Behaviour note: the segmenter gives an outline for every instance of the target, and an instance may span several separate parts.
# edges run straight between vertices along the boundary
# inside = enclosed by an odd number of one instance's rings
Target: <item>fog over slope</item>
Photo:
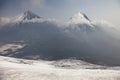
[[[119,39],[120,34],[116,27],[113,26],[103,21],[101,22],[95,22],[91,20],[84,14],[80,12],[76,14],[67,21],[65,22],[58,21],[53,19],[45,19],[41,17],[38,16],[30,11],[28,11],[16,17],[9,19],[5,18],[0,19],[0,50],[0,55],[18,57],[18,58],[37,59],[42,59],[53,60],[64,59],[74,57],[78,59],[81,59],[89,62],[99,64],[114,65],[120,65],[120,37]],[[8,44],[13,46],[8,46]],[[22,47],[17,47],[20,46]]]

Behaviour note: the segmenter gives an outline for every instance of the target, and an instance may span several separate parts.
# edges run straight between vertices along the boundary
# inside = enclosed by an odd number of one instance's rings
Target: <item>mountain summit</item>
[[[41,17],[37,15],[30,11],[25,11],[25,12],[18,16],[16,18],[17,21],[28,20],[37,19],[41,18]]]
[[[30,20],[34,18],[41,18],[39,16],[30,11],[27,11],[23,13],[23,20]]]
[[[90,21],[90,19],[83,13],[79,12],[75,14],[74,13],[73,17],[70,18],[70,21],[74,23],[89,23]]]

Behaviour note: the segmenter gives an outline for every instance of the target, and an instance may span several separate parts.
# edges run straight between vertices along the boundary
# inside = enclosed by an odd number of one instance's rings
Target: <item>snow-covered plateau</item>
[[[81,61],[77,60],[68,60],[54,61],[48,61],[36,60],[38,61],[32,60],[19,59],[13,58],[0,56],[0,80],[120,80],[120,68],[118,67],[108,67],[96,65]],[[78,64],[79,68],[72,68],[71,66],[77,65],[75,64]],[[62,65],[60,66],[54,66],[56,65]],[[74,63],[74,65],[71,64]],[[68,68],[69,65],[69,70]],[[66,67],[65,65],[66,63]]]

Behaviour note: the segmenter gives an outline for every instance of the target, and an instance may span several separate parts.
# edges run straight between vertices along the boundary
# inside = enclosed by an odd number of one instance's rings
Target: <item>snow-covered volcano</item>
[[[53,60],[64,59],[74,57],[77,59],[81,59],[92,63],[108,65],[120,65],[120,62],[118,62],[120,59],[119,53],[120,51],[120,43],[119,34],[117,30],[113,27],[108,27],[111,26],[105,23],[98,23],[94,22],[88,18],[85,14],[81,13],[80,12],[74,15],[71,19],[66,22],[60,22],[55,20],[42,18],[30,11],[26,11],[21,15],[17,17],[11,18],[8,24],[0,25],[0,38],[1,36],[0,43],[0,48],[2,48],[0,55],[9,56],[20,58],[35,59],[44,59]]]
[[[70,18],[70,21],[74,23],[89,23],[90,21],[90,20],[86,15],[86,14],[79,12],[75,14],[74,15],[74,16]]]
[[[27,20],[37,19],[41,18],[41,17],[37,15],[30,11],[25,11],[25,12],[21,14],[16,17],[16,21],[20,21]]]

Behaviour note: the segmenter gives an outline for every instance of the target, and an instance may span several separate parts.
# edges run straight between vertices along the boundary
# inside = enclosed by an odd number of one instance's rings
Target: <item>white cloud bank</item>
[[[19,79],[26,80],[98,80],[96,79],[105,80],[118,80],[120,77],[120,72],[119,70],[109,69],[101,69],[103,70],[99,69],[67,69],[57,68],[52,65],[49,64],[52,62],[42,61],[37,61],[27,60],[19,59],[4,57],[0,56],[0,80],[21,80]],[[87,67],[87,64],[86,65]]]

